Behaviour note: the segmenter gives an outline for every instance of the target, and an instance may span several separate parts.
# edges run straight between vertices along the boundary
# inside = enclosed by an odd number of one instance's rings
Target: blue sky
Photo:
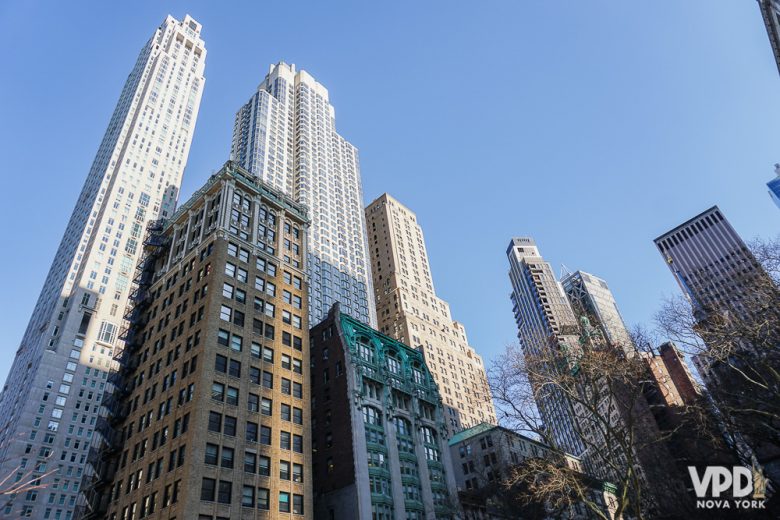
[[[179,18],[188,12],[202,23],[207,49],[206,86],[182,191],[186,198],[228,158],[233,114],[255,89],[272,62],[284,60],[308,71],[329,89],[339,131],[359,148],[366,203],[386,191],[416,211],[425,232],[437,293],[452,304],[453,316],[466,325],[472,345],[489,360],[515,339],[504,251],[512,235],[532,235],[553,266],[587,270],[608,280],[628,323],[648,323],[663,296],[678,291],[651,239],[716,203],[744,238],[777,234],[780,214],[764,190],[780,157],[778,135],[780,82],[756,2],[552,2],[528,1],[444,2],[246,2],[0,2],[0,137],[4,199],[0,214],[5,226],[0,267],[1,306],[0,379],[7,373],[51,261],[125,79],[143,43],[168,12]]]

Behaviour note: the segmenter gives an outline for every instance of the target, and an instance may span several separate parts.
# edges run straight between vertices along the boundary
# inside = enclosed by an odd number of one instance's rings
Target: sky
[[[0,2],[0,118],[0,168],[5,195],[0,213],[4,228],[0,266],[0,380],[7,373],[72,210],[126,78],[143,44],[168,13],[180,18],[188,13],[202,23],[207,50],[205,90],[182,188],[181,203],[228,159],[234,114],[255,90],[272,63],[284,60],[306,70],[329,89],[339,133],[359,148],[365,203],[387,191],[417,213],[426,239],[437,295],[451,303],[453,317],[464,324],[472,344],[488,363],[516,340],[505,251],[511,236],[532,236],[554,269],[586,270],[607,280],[627,324],[650,324],[663,298],[679,290],[652,242],[655,237],[717,203],[743,238],[776,236],[780,215],[764,189],[780,156],[778,137],[780,79],[756,2],[679,2],[405,1],[390,2]]]

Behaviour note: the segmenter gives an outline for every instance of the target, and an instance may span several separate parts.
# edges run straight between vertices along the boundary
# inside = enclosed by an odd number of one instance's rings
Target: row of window
[[[201,494],[201,500],[226,504],[232,504],[232,482],[204,477],[202,481]],[[270,490],[266,488],[257,488],[246,485],[242,487],[241,507],[255,508],[262,510],[271,510]],[[303,495],[280,491],[278,497],[278,512],[304,515],[304,504]]]

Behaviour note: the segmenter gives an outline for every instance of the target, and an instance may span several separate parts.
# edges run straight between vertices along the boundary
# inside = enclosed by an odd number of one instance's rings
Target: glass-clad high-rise
[[[768,182],[767,183],[768,190],[771,197],[775,203],[780,209],[780,164],[776,164],[775,169],[776,177]]]
[[[270,67],[270,71],[249,100],[236,114],[231,153],[232,159],[267,183],[308,207],[311,220],[307,249],[307,270],[310,280],[310,323],[315,324],[325,318],[334,302],[340,302],[342,312],[376,327],[376,320],[363,208],[363,199],[357,149],[336,132],[335,111],[330,103],[327,89],[306,72],[282,62]],[[288,255],[289,243],[280,243],[284,255]]]
[[[128,77],[55,256],[0,397],[0,475],[20,480],[40,477],[46,489],[12,496],[0,506],[0,518],[71,519],[98,412],[114,350],[121,345],[125,310],[133,285],[133,273],[141,253],[147,222],[172,214],[187,159],[204,84],[205,47],[200,35],[201,25],[188,15],[181,21],[168,16],[144,45]]]

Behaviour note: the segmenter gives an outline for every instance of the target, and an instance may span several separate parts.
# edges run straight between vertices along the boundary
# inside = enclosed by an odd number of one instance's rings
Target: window
[[[290,462],[282,460],[279,463],[279,478],[282,480],[291,480],[290,466]]]
[[[246,451],[244,458],[244,471],[250,473],[256,473],[256,454],[252,452]]]
[[[218,445],[207,443],[205,453],[205,464],[215,465],[217,464],[218,454]]]
[[[222,345],[227,346],[229,345],[229,339],[230,335],[228,331],[221,329],[219,329],[218,333],[217,342]]]
[[[290,512],[290,494],[287,492],[279,492],[279,512]]]
[[[261,403],[261,412],[263,415],[270,416],[272,415],[272,400],[271,400],[267,398],[262,398]]]
[[[273,375],[272,373],[267,371],[263,371],[263,379],[262,386],[269,389],[273,389]]]
[[[215,479],[207,478],[202,478],[201,496],[201,500],[214,502],[215,496],[216,483]]]
[[[241,363],[235,360],[230,360],[228,374],[233,377],[240,378],[241,370]]]
[[[230,481],[226,481],[220,480],[219,483],[218,493],[217,500],[220,503],[227,504],[231,504],[232,487],[232,483]]]
[[[220,318],[224,321],[230,322],[232,318],[232,309],[229,307],[225,305],[221,305],[220,312]]]
[[[229,405],[238,406],[238,394],[239,392],[237,388],[231,387],[227,387],[227,394],[226,403]]]
[[[246,424],[246,430],[245,439],[250,442],[258,442],[258,423],[248,422]]]
[[[217,382],[213,382],[212,387],[212,394],[211,396],[213,400],[222,402],[224,401],[225,391],[225,385]]]
[[[257,488],[257,508],[261,510],[270,510],[270,493],[269,489],[263,488]]]
[[[267,347],[263,347],[262,356],[263,354],[263,361],[268,363],[273,364],[274,356],[274,352],[272,348]]]
[[[255,501],[255,488],[252,486],[248,486],[244,485],[242,491],[242,499],[241,503],[242,507],[254,507]]]
[[[259,396],[255,394],[250,393],[248,396],[248,402],[247,407],[248,411],[257,413],[259,410]]]
[[[299,453],[303,453],[303,437],[300,435],[293,435],[293,451]]]
[[[237,335],[232,335],[230,344],[230,348],[235,351],[237,352],[241,352],[242,348],[242,337]]]
[[[286,378],[282,378],[281,381],[281,392],[286,395],[291,395],[291,380],[290,380]]]
[[[302,409],[295,407],[293,409],[293,422],[296,424],[303,425]]]
[[[293,481],[299,483],[303,482],[303,464],[293,463]]]
[[[220,465],[223,467],[232,469],[234,466],[234,449],[229,447],[223,446],[222,449],[221,461]]]
[[[291,406],[284,403],[280,405],[280,414],[283,421],[291,421]]]
[[[271,427],[261,426],[260,434],[261,434],[260,438],[260,442],[263,444],[267,445],[271,445],[271,435],[272,437],[271,428],[269,428]]]
[[[269,457],[263,456],[258,456],[258,474],[264,476],[271,476],[271,462]]]
[[[290,432],[282,431],[280,433],[280,448],[286,450],[290,450],[291,446],[291,436]]]
[[[222,415],[216,412],[211,411],[213,412],[209,412],[208,431],[217,432],[217,433],[221,432]]]
[[[224,435],[229,436],[235,436],[236,432],[236,419],[237,418],[225,415],[224,418],[224,426],[223,431]]]
[[[303,495],[293,494],[293,514],[304,515],[304,506]]]
[[[223,289],[222,293],[224,297],[231,299],[233,298],[234,292],[234,286],[231,285],[227,283],[223,283]]]
[[[226,373],[227,371],[228,358],[224,356],[220,355],[216,355],[215,364],[215,371],[223,373]]]
[[[302,361],[299,359],[294,358],[293,361],[293,372],[297,373],[298,374],[302,374]]]

